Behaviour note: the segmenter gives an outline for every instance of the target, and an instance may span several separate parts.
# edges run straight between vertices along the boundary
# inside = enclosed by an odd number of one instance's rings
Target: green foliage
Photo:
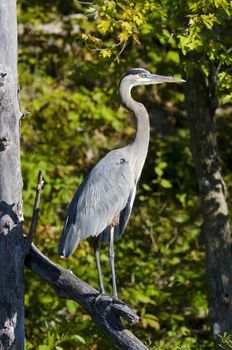
[[[221,346],[220,344],[221,349],[228,350],[228,349],[232,349],[232,342],[231,335],[230,335],[226,333],[225,334],[224,333],[222,337],[221,335]]]
[[[228,68],[231,64],[229,23],[231,3],[224,0],[196,1],[189,0],[181,1],[94,1],[90,4],[77,1],[33,1],[19,0],[18,4],[19,24],[19,77],[21,88],[21,106],[26,115],[22,120],[22,162],[24,186],[25,233],[29,227],[38,170],[44,170],[46,183],[42,192],[41,207],[36,243],[52,260],[71,270],[85,281],[97,287],[97,276],[91,242],[83,241],[73,257],[61,262],[57,255],[57,246],[67,206],[75,190],[86,174],[102,155],[109,150],[130,142],[134,133],[134,127],[126,111],[118,104],[117,85],[121,76],[129,67],[144,66],[153,72],[180,76],[184,69],[189,74],[194,66],[201,66],[207,76],[211,63],[215,64],[218,70],[218,96],[223,107],[218,118],[217,129],[220,149],[225,160],[224,168],[229,190],[231,189],[231,142],[232,126],[225,106],[231,101],[231,77]],[[120,297],[133,306],[141,317],[141,323],[131,328],[151,349],[168,350],[208,350],[213,348],[207,321],[207,301],[204,271],[204,250],[199,233],[201,223],[195,174],[189,147],[190,139],[187,122],[184,112],[184,98],[182,86],[161,86],[134,90],[135,97],[147,105],[151,118],[151,134],[150,149],[138,190],[133,213],[125,234],[116,246],[116,267]],[[95,349],[115,349],[93,324],[90,318],[80,306],[71,301],[60,300],[49,286],[26,270],[26,291],[25,300],[27,324],[27,349]],[[101,259],[107,291],[111,292],[110,273],[106,247],[102,247]]]
[[[186,56],[187,64],[183,59],[182,64],[187,73],[190,74],[193,67],[198,65],[208,76],[212,62],[221,74],[218,74],[218,85],[220,93],[226,91],[227,99],[221,101],[226,103],[231,102],[231,95],[230,93],[232,86],[229,70],[232,62],[231,53],[231,43],[230,38],[232,5],[231,1],[221,0],[211,0],[203,2],[196,0],[177,1],[167,0],[160,2],[156,0],[142,2],[136,1],[132,3],[126,0],[114,2],[110,1],[95,1],[94,6],[95,15],[94,20],[97,24],[90,29],[90,33],[86,34],[82,34],[82,38],[94,49],[95,49],[104,57],[109,57],[114,56],[116,60],[122,60],[123,55],[123,51],[127,51],[128,45],[135,56],[142,53],[144,48],[151,51],[145,53],[153,59],[147,65],[154,63],[155,68],[160,66],[156,64],[162,62],[161,55],[157,54],[160,50],[160,43],[164,50],[169,50],[166,54],[166,63],[169,62],[179,64],[180,60],[180,54]],[[89,18],[91,24],[93,19]]]

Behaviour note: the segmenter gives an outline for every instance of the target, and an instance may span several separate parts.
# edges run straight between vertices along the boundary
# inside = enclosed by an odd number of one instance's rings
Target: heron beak
[[[150,80],[150,84],[170,83],[182,83],[186,82],[186,81],[180,78],[177,78],[169,76],[165,76],[153,74],[147,74],[146,78]]]

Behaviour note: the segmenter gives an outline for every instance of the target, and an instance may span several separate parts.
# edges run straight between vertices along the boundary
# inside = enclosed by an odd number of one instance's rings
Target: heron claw
[[[108,295],[104,293],[99,293],[96,297],[94,301],[94,304],[98,303],[100,301],[108,301],[112,302],[112,298]]]
[[[112,303],[115,304],[126,305],[126,303],[122,301],[117,298],[113,297],[112,299]]]
[[[95,297],[94,302],[94,304],[98,303],[100,301],[107,301],[111,303],[112,304],[126,305],[126,303],[122,301],[115,297],[108,295],[104,293],[100,293]]]

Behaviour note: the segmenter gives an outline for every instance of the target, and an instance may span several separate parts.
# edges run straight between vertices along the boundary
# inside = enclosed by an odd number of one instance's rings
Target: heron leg
[[[104,284],[103,281],[101,268],[100,261],[99,244],[99,238],[97,237],[94,242],[94,251],[96,263],[97,268],[98,272],[98,280],[101,294],[104,294],[105,292]]]
[[[112,277],[113,295],[113,297],[116,301],[118,298],[117,294],[116,279],[115,271],[114,260],[114,227],[111,227],[110,234],[110,241],[109,256],[111,269]]]

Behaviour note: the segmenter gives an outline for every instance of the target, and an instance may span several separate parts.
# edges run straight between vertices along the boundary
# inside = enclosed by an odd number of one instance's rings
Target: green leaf
[[[157,175],[161,177],[163,175],[163,171],[162,168],[161,168],[158,166],[157,165],[154,169]]]
[[[167,189],[170,188],[172,188],[172,185],[170,181],[166,179],[161,179],[160,184],[161,186]]]
[[[78,307],[77,303],[72,300],[67,300],[66,303],[67,308],[69,312],[69,313],[74,314],[78,308]]]

